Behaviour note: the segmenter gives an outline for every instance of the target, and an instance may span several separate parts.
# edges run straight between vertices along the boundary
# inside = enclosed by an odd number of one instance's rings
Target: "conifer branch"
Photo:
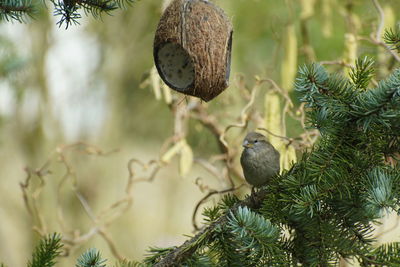
[[[237,248],[238,252],[247,252],[249,257],[257,259],[264,257],[273,258],[273,252],[276,251],[276,243],[279,237],[279,228],[273,225],[270,220],[266,219],[261,215],[251,211],[247,206],[241,207],[239,206],[236,213],[230,211],[230,215],[228,218],[227,227],[233,236],[233,240],[238,244]]]
[[[50,267],[55,265],[55,258],[60,255],[63,244],[61,242],[61,236],[55,233],[52,235],[50,235],[41,240],[39,244],[36,248],[32,256],[32,260],[28,262],[28,267]]]
[[[388,46],[393,50],[396,50],[399,54],[400,52],[400,27],[396,27],[395,29],[390,28],[385,30],[385,32],[383,38],[383,39]]]
[[[373,69],[374,62],[371,58],[365,57],[361,59],[356,60],[356,66],[351,68],[349,75],[353,83],[356,87],[357,89],[361,89],[366,90],[369,83],[374,73],[374,67]]]
[[[53,15],[61,17],[56,24],[60,27],[65,24],[67,29],[71,24],[79,24],[79,20],[82,16],[79,10],[83,9],[83,12],[87,15],[91,15],[95,18],[100,17],[102,13],[110,14],[110,12],[118,8],[125,8],[133,3],[136,0],[49,0],[53,3],[54,7]],[[32,0],[2,0],[0,3],[0,20],[24,22],[26,17],[32,17],[35,11],[34,5],[32,4]]]
[[[374,259],[376,262],[380,262],[384,266],[399,266],[400,264],[400,243],[398,242],[395,242],[387,244],[383,244],[378,247],[371,252],[369,256],[370,259]]]
[[[106,265],[104,263],[107,261],[104,259],[102,259],[100,252],[93,248],[91,248],[80,256],[77,261],[76,267],[106,267]]]
[[[337,262],[339,257],[356,257],[364,264],[383,265],[385,260],[372,256],[373,228],[370,223],[380,218],[384,209],[399,210],[400,188],[397,184],[400,179],[399,169],[389,167],[384,165],[382,153],[388,153],[388,149],[395,151],[400,150],[399,138],[400,102],[400,71],[396,71],[387,79],[373,89],[367,88],[372,72],[372,60],[358,61],[353,72],[352,82],[336,75],[328,75],[322,67],[315,64],[301,68],[295,88],[303,94],[302,101],[308,105],[309,125],[321,132],[322,138],[318,144],[288,171],[273,180],[256,194],[254,202],[249,198],[231,205],[206,209],[204,215],[208,217],[209,225],[181,246],[157,251],[151,258],[154,266],[180,266],[199,256],[214,258],[216,263],[222,263],[230,267],[235,262],[244,266],[255,266],[261,262],[270,266],[281,266],[291,261],[294,266],[298,263],[308,266],[318,265],[323,266]],[[275,244],[272,237],[261,229],[272,230],[276,225],[282,234],[284,228],[290,232],[290,240],[279,239]]]
[[[227,224],[230,216],[231,212],[236,213],[240,207],[247,207],[251,209],[259,209],[265,198],[266,190],[262,189],[253,195],[254,197],[249,196],[245,199],[241,201],[236,203],[231,209],[218,219],[203,229],[196,235],[191,239],[187,241],[180,246],[175,248],[171,251],[156,264],[153,266],[162,267],[175,266],[179,266],[183,262],[190,257],[200,248],[206,244],[212,242],[216,237],[214,230]]]
[[[4,20],[9,21],[16,20],[14,21],[23,22],[25,18],[26,17],[30,17],[34,11],[34,8],[31,0],[20,0],[16,1],[10,0],[2,0],[4,1],[0,1],[0,21]]]
[[[53,15],[61,16],[60,20],[56,23],[61,27],[65,22],[66,26],[66,30],[71,24],[79,24],[78,19],[81,19],[81,14],[77,11],[82,8],[86,15],[89,14],[96,18],[100,16],[103,12],[108,14],[117,8],[117,4],[111,0],[57,0],[57,2],[54,0],[50,0],[53,2],[55,10]]]

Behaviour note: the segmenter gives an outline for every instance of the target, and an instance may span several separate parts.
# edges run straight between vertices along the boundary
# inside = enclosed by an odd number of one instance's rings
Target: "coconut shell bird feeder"
[[[173,0],[164,12],[160,20],[156,31],[154,43],[154,58],[156,67],[161,78],[169,87],[179,92],[201,98],[205,101],[209,101],[214,98],[227,88],[229,83],[232,39],[232,24],[225,14],[223,10],[207,0]]]

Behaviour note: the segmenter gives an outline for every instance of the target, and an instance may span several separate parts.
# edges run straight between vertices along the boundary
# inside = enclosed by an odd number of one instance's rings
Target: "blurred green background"
[[[56,27],[57,18],[51,15],[51,5],[35,14],[34,19],[25,24],[3,22],[0,27],[0,261],[9,266],[25,266],[39,237],[32,227],[42,220],[48,233],[57,232],[72,236],[86,233],[94,224],[77,199],[73,189],[77,187],[94,211],[98,212],[124,195],[125,186],[129,175],[127,164],[133,158],[145,161],[159,158],[162,145],[174,132],[174,114],[163,99],[157,101],[150,81],[145,84],[153,66],[152,44],[156,27],[166,1],[156,0],[141,0],[124,10],[116,10],[112,16],[103,15],[101,20],[86,16],[80,20],[81,25],[72,26],[67,30]],[[331,72],[336,71],[346,75],[346,64],[353,64],[356,57],[373,56],[377,66],[376,77],[377,82],[398,65],[388,51],[377,43],[375,37],[379,22],[379,15],[372,0],[219,0],[214,2],[226,11],[234,26],[231,85],[226,91],[207,105],[208,110],[220,115],[228,114],[226,120],[220,122],[222,128],[236,122],[245,103],[239,87],[253,88],[255,76],[272,79],[289,92],[294,102],[298,103],[295,92],[291,92],[295,70],[304,63],[323,60]],[[200,176],[204,185],[221,190],[227,185],[218,181],[196,164],[185,177],[179,177],[177,156],[157,174],[157,175],[152,183],[138,183],[133,186],[133,206],[111,223],[107,231],[120,255],[132,259],[140,260],[150,245],[163,247],[181,244],[192,231],[191,216],[196,203],[205,195],[194,182]],[[44,187],[40,187],[40,179],[32,179],[33,187],[41,189],[37,202],[43,218],[31,217],[24,205],[20,185],[27,177],[26,167],[33,172],[49,161]],[[192,122],[187,131],[187,140],[195,157],[206,157],[218,153],[217,141],[200,124]],[[90,247],[97,247],[112,264],[115,258],[101,234],[96,234],[73,247],[69,256],[61,258],[59,266],[72,266],[77,256]],[[105,152],[118,150],[106,155],[96,155],[93,151],[69,150],[64,154],[73,169],[74,182],[70,178],[62,189],[58,187],[66,172],[65,164],[59,161],[63,146],[79,142],[93,145]],[[398,19],[400,4],[399,0],[379,0],[384,13],[384,27],[394,27]],[[302,132],[300,124],[289,121],[287,136],[294,136]],[[397,224],[397,218],[387,219],[380,232]],[[64,211],[64,228],[58,220],[60,205]],[[147,175],[151,171],[137,168],[137,175]],[[185,103],[190,100],[172,92],[174,97]],[[264,110],[261,97],[253,108]],[[382,235],[381,239],[397,238],[399,234]],[[234,130],[239,141],[242,133]],[[88,148],[82,144],[78,147]]]

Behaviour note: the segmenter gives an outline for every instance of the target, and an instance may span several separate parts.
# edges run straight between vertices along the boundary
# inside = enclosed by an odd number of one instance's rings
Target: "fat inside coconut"
[[[158,67],[162,74],[164,81],[170,86],[180,91],[184,91],[188,89],[193,83],[195,78],[195,73],[193,64],[191,59],[188,53],[183,47],[178,44],[174,43],[166,43],[161,46],[157,52],[157,57],[158,61],[157,63]]]

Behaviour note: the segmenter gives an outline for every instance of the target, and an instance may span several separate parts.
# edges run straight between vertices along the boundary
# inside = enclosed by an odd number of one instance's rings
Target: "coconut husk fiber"
[[[174,0],[166,9],[161,18],[156,31],[154,43],[154,54],[155,64],[161,77],[168,86],[175,90],[188,95],[199,97],[205,101],[209,101],[217,96],[228,87],[230,70],[232,35],[232,25],[222,9],[210,2],[205,0]]]

